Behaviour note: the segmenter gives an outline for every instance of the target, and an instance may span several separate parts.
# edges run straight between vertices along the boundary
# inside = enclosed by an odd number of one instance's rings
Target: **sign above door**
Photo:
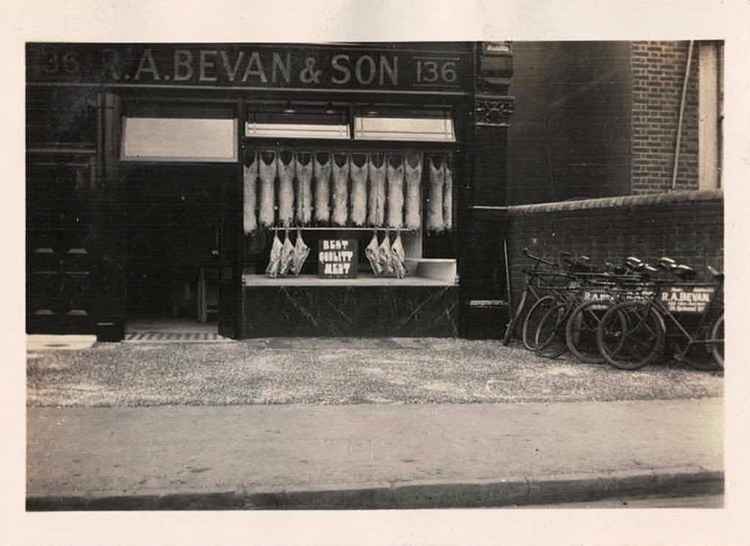
[[[225,87],[243,89],[325,90],[359,92],[405,92],[462,94],[470,89],[472,49],[468,43],[415,44],[398,47],[376,44],[358,45],[214,44],[49,44],[31,43],[26,48],[27,80],[30,84],[59,83],[112,86],[207,87]]]

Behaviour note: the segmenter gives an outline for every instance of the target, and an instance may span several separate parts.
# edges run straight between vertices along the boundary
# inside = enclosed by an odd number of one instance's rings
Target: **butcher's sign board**
[[[665,289],[661,294],[661,300],[671,312],[683,313],[702,313],[707,305],[711,302],[716,288],[712,286],[672,286]]]
[[[397,47],[392,44],[246,44],[228,43],[220,44],[117,43],[103,44],[28,43],[26,47],[26,81],[31,84],[64,84],[80,86],[125,87],[176,87],[233,88],[247,90],[271,90],[276,89],[351,92],[405,91],[409,92],[462,94],[471,84],[472,48],[464,43],[405,44]]]
[[[319,241],[318,250],[319,276],[323,278],[357,278],[358,253],[358,241],[355,239],[323,239]]]

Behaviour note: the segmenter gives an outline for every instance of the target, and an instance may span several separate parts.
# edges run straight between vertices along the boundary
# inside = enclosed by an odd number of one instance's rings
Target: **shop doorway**
[[[185,163],[184,164],[136,163],[126,165],[124,186],[127,192],[126,267],[126,340],[158,335],[173,339],[181,335],[208,338],[219,334],[221,299],[232,297],[221,287],[223,270],[232,269],[231,263],[227,266],[226,243],[221,240],[226,237],[227,189],[237,183],[237,165]],[[224,307],[231,306],[231,302],[224,302]]]

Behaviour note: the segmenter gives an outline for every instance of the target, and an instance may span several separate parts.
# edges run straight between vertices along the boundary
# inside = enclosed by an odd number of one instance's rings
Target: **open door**
[[[219,244],[219,298],[218,331],[220,335],[235,339],[241,337],[242,285],[242,270],[241,247],[243,241],[242,226],[242,166],[238,164],[232,176],[222,177],[222,215],[220,221]]]

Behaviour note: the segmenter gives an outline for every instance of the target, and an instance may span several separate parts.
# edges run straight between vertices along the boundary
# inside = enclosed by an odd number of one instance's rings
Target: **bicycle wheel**
[[[597,330],[604,315],[612,304],[593,301],[589,301],[578,306],[571,315],[566,324],[566,343],[569,350],[582,363],[603,363],[606,359],[601,355],[597,341]]]
[[[519,322],[525,307],[528,294],[526,288],[522,293],[521,299],[513,315],[507,325],[504,333],[502,343],[507,346],[512,338],[515,330]]]
[[[535,350],[536,344],[536,334],[539,324],[545,313],[557,303],[557,299],[549,294],[541,298],[534,303],[529,310],[524,319],[522,330],[522,341],[525,348],[531,351]]]
[[[663,349],[665,336],[665,329],[663,321],[660,316],[650,305],[637,302],[626,302],[612,306],[603,316],[597,331],[597,343],[602,356],[611,365],[617,368],[627,370],[635,370],[643,367],[655,360]]]
[[[694,369],[704,371],[717,370],[717,364],[712,353],[712,347],[708,344],[700,343],[700,339],[698,343],[690,343],[690,340],[680,334],[679,338],[672,340],[672,346],[675,361],[684,363]]]
[[[539,325],[535,334],[535,343],[536,347],[535,352],[541,356],[548,358],[556,358],[567,351],[567,347],[565,335],[565,328],[569,313],[569,308],[567,304],[561,303],[549,309],[539,322]]]
[[[716,370],[718,366],[712,351],[713,345],[710,341],[712,338],[710,330],[716,324],[712,324],[707,327],[697,328],[692,336],[686,336],[681,332],[675,331],[673,336],[668,337],[666,341],[667,345],[673,353],[675,361],[686,364],[695,370],[708,371]],[[691,332],[690,324],[681,323]]]
[[[711,347],[712,353],[717,365],[722,369],[724,369],[724,315],[722,314],[714,324],[711,330]]]

